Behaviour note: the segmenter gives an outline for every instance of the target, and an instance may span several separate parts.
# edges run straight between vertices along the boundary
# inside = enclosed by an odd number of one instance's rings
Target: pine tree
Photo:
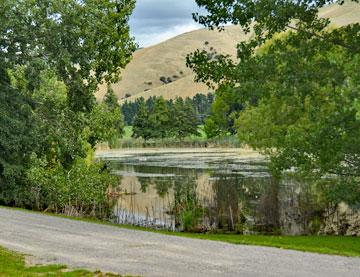
[[[184,102],[182,98],[176,98],[174,105],[173,112],[172,130],[176,137],[177,138],[182,140],[186,135],[187,134],[183,132],[183,128],[186,124],[186,115],[184,107]]]
[[[143,139],[147,140],[152,137],[152,130],[150,124],[148,111],[145,103],[144,99],[141,99],[138,103],[138,111],[134,119],[133,128],[133,134],[132,136],[136,138],[142,137]]]
[[[104,98],[104,102],[110,111],[113,111],[119,108],[120,106],[118,102],[118,99],[113,90],[110,86],[108,86],[107,91]]]
[[[181,140],[190,135],[198,135],[197,129],[198,127],[197,116],[194,108],[193,107],[191,99],[189,98],[184,102],[182,98],[177,98],[175,101],[173,115],[174,113],[172,128],[174,133],[177,138]]]
[[[166,101],[163,97],[159,97],[155,99],[153,111],[151,113],[150,111],[149,119],[153,132],[153,137],[156,138],[160,138],[162,139],[168,136],[169,132],[170,122],[170,113],[168,105]]]
[[[198,130],[198,120],[196,112],[193,106],[191,101],[185,101],[184,106],[184,111],[186,115],[185,125],[183,126],[184,130],[184,132],[187,136],[192,135],[199,135]]]

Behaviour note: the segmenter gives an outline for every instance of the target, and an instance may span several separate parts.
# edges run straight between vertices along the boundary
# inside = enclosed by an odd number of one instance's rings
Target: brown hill
[[[236,44],[240,41],[246,39],[250,35],[245,35],[238,26],[227,26],[224,32],[212,31],[206,29],[202,29],[186,33],[151,47],[140,49],[134,53],[133,59],[122,73],[122,80],[112,86],[119,99],[123,99],[130,95],[127,99],[132,100],[142,96],[146,99],[151,96],[162,96],[167,99],[174,98],[177,96],[187,97],[191,97],[198,93],[207,93],[209,90],[205,84],[198,83],[194,82],[194,76],[191,70],[186,67],[185,62],[185,58],[187,54],[197,49],[213,50],[218,53],[229,54],[235,57],[236,53]],[[320,15],[330,19],[335,26],[341,26],[355,22],[360,22],[360,5],[355,3],[349,3],[342,6],[336,5],[332,5],[324,8],[320,11]],[[105,86],[101,86],[97,94],[97,99],[102,100],[106,90]]]

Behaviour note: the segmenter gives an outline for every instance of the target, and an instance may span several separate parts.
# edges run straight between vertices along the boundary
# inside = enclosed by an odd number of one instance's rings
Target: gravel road
[[[354,258],[306,253],[295,251],[264,247],[235,245],[219,242],[190,239],[125,229],[110,226],[95,224],[15,210],[0,208],[0,245],[10,249],[33,255],[42,262],[66,264],[72,267],[79,267],[91,269],[100,269],[104,271],[145,276],[307,276],[360,276],[360,258]]]

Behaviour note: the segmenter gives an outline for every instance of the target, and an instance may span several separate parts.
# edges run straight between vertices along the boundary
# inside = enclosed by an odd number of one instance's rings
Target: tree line
[[[192,106],[195,112],[195,116],[197,117],[199,124],[203,124],[206,117],[208,117],[211,111],[211,106],[214,101],[214,93],[208,93],[207,95],[198,93],[192,98],[187,97],[183,102],[187,105]],[[126,100],[121,106],[121,111],[123,115],[125,125],[133,125],[136,116],[140,108],[142,102],[145,102],[146,108],[149,111],[153,109],[156,101],[157,101],[157,96],[151,96],[146,100],[142,97],[130,102]],[[169,109],[173,109],[176,101],[172,99],[168,100],[164,100]]]
[[[174,100],[166,100],[162,97],[154,97],[145,101],[142,97],[136,101],[136,106],[137,110],[132,122],[133,130],[132,136],[136,138],[142,138],[146,140],[151,139],[161,139],[173,137],[181,140],[191,135],[199,135],[198,131],[199,119],[192,100],[188,97],[185,101],[181,98],[177,98]]]

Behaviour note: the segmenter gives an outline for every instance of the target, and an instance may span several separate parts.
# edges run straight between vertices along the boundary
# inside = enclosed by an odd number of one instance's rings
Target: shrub
[[[51,166],[44,161],[33,156],[33,161],[32,166],[27,173],[27,177],[29,184],[24,190],[25,197],[22,199],[28,199],[26,205],[38,210],[46,210],[73,216],[90,216],[100,218],[108,218],[110,215],[110,208],[106,193],[109,187],[117,184],[117,178],[110,175],[103,163],[99,162],[89,161],[86,159],[78,159],[71,167],[67,169],[60,165]]]
[[[165,76],[161,76],[159,79],[160,81],[166,84],[167,80]]]

